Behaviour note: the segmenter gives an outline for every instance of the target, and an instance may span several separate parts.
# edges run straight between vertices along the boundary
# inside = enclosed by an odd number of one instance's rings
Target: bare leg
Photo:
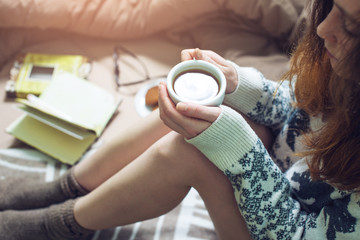
[[[163,124],[159,117],[158,111],[154,111],[150,115],[136,123],[130,128],[126,129],[122,132],[110,142],[96,151],[93,155],[86,159],[85,159],[75,166],[74,173],[77,180],[81,186],[90,191],[94,189],[121,169],[141,154],[156,141],[171,130]]]
[[[158,113],[154,112],[153,114],[133,128],[129,129],[107,146],[101,149],[93,156],[78,164],[75,168],[76,177],[80,184],[92,192],[78,201],[75,206],[75,216],[81,225],[90,229],[102,229],[132,223],[138,221],[156,217],[169,211],[180,203],[191,187],[196,188],[202,197],[212,218],[219,235],[224,239],[237,239],[241,236],[249,238],[246,227],[238,210],[229,181],[222,172],[218,169],[196,149],[185,142],[182,137],[174,133],[169,134],[154,144],[157,140],[170,131],[158,117]],[[248,119],[246,119],[268,148],[271,144],[271,134],[267,128],[253,123]],[[92,216],[98,216],[95,220]]]
[[[141,154],[155,142],[171,130],[160,120],[158,111],[154,111],[146,118],[142,119],[131,128],[127,129],[105,146],[101,148],[91,156],[74,167],[74,171],[75,177],[81,186],[90,191],[91,191],[97,187]],[[253,122],[245,116],[243,116],[261,139],[268,150],[271,147],[273,138],[269,129]]]
[[[154,144],[146,151],[87,195],[76,200],[69,200],[61,204],[46,208],[23,211],[1,211],[0,216],[0,238],[13,239],[23,239],[29,237],[27,233],[31,232],[31,239],[75,239],[93,233],[89,230],[102,229],[127,224],[158,216],[170,210],[180,203],[192,185],[198,190],[205,203],[216,228],[218,235],[221,239],[245,239],[250,238],[235,201],[230,183],[223,173],[219,170],[194,147],[186,143],[182,137],[172,132],[162,138]],[[21,229],[21,231],[12,231],[12,229]]]
[[[102,229],[130,223],[156,217],[171,210],[181,202],[191,187],[195,187],[204,200],[220,237],[224,239],[236,239],[249,237],[243,220],[235,202],[231,185],[225,175],[194,147],[186,143],[181,136],[172,132],[164,137],[154,144],[145,152],[93,191],[76,202],[74,211],[76,220],[84,227],[90,229]]]

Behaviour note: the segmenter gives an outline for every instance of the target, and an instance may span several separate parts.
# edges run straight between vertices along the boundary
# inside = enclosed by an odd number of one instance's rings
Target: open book
[[[101,134],[121,102],[121,98],[116,99],[110,93],[95,85],[85,80],[68,73],[64,73],[54,78],[48,86],[39,97],[30,94],[27,99],[17,99],[18,102],[23,103],[19,107],[25,114],[12,123],[6,130],[9,133],[26,143],[67,164],[73,164],[80,159],[85,152],[91,145]]]

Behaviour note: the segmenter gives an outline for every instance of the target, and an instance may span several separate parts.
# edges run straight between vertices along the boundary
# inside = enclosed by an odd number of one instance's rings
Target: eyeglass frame
[[[138,84],[143,83],[150,80],[166,77],[168,75],[164,75],[152,76],[151,78],[148,69],[143,61],[135,54],[123,46],[121,45],[116,45],[114,48],[112,56],[114,64],[114,79],[116,84],[118,88],[122,86],[129,86]],[[145,74],[145,78],[143,79],[127,83],[120,83],[120,75],[121,71],[120,70],[120,66],[118,62],[120,53],[119,55],[120,50],[125,53],[132,57],[139,62],[142,67]]]

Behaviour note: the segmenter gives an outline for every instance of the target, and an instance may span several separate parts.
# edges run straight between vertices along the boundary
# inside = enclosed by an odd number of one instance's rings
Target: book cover
[[[18,99],[20,109],[25,113],[9,126],[6,131],[24,142],[36,148],[65,163],[70,164],[76,163],[91,145],[101,134],[118,107],[121,101],[120,97],[116,98],[105,90],[90,82],[68,73],[64,73],[55,77],[39,97],[30,94],[27,99]]]
[[[91,66],[87,58],[80,55],[59,55],[49,54],[27,53],[26,55],[17,59],[10,73],[11,80],[8,81],[6,87],[6,92],[8,97],[26,98],[27,94],[39,95],[57,75],[67,72],[83,78],[89,74]]]

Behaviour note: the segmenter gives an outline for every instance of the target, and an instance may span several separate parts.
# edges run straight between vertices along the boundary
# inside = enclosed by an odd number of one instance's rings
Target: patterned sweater
[[[252,68],[241,68],[236,66],[239,78],[238,88],[234,92],[226,96],[225,100],[226,106],[221,106],[222,112],[216,121],[207,129],[199,135],[187,141],[195,146],[213,162],[218,168],[222,170],[231,182],[239,209],[245,220],[252,237],[258,239],[360,239],[360,193],[341,191],[324,182],[312,181],[305,160],[294,156],[294,152],[302,150],[301,132],[313,130],[319,127],[322,123],[319,119],[308,116],[303,110],[294,108],[291,104],[294,98],[289,84],[283,83],[279,88],[278,83],[265,79],[261,73]],[[277,137],[270,153],[266,150],[259,138],[237,111],[244,113],[254,121],[270,127]],[[277,95],[273,96],[274,91],[278,88]]]

